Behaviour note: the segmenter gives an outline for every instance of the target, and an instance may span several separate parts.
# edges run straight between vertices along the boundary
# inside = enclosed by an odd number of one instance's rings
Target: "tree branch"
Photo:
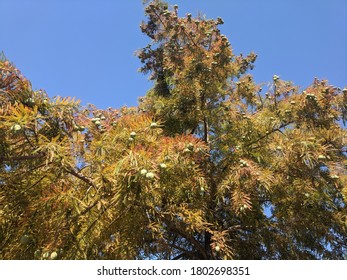
[[[174,227],[171,222],[171,221],[167,219],[164,216],[164,221],[165,219],[167,223],[167,227],[171,230],[178,233],[179,234],[188,241],[194,245],[199,252],[200,252],[204,259],[208,259],[207,255],[204,249],[200,243],[192,236],[189,235],[177,227]],[[174,247],[174,244],[171,245]]]
[[[285,123],[281,125],[279,125],[281,126],[270,131],[264,135],[255,140],[251,142],[246,145],[248,147],[267,137],[269,135],[275,132],[277,132],[284,133],[279,129],[281,129],[295,122],[294,121],[286,123]]]
[[[18,161],[34,159],[42,158],[46,155],[42,153],[40,153],[40,154],[24,156],[10,157],[0,157],[0,162],[5,162]]]
[[[74,168],[67,168],[66,166],[65,171],[74,176],[83,181],[89,185],[94,186],[92,187],[96,188],[96,186],[94,182],[89,178],[85,176],[81,175],[81,174],[74,170],[72,169]]]

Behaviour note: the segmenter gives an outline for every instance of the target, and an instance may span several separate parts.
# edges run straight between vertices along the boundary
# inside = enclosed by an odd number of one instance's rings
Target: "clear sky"
[[[146,77],[136,71],[141,65],[133,53],[138,49],[147,45],[150,40],[140,33],[139,25],[144,18],[142,0],[0,0],[0,50],[4,51],[7,58],[13,62],[32,83],[34,89],[45,89],[49,95],[74,96],[82,101],[83,106],[90,102],[100,108],[128,106],[137,106],[137,98],[144,95],[151,85]],[[258,56],[253,73],[257,82],[269,82],[274,74],[303,87],[308,86],[315,78],[328,79],[330,83],[342,88],[347,86],[347,0],[184,0],[169,0],[170,5],[178,4],[181,17],[190,11],[194,16],[200,11],[209,18],[223,17],[225,23],[220,29],[228,37],[236,54],[254,51]]]

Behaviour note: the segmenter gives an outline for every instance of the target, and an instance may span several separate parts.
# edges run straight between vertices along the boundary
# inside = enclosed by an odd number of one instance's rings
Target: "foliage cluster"
[[[189,14],[179,18],[177,5],[171,8],[163,1],[150,1],[145,8],[148,21],[141,24],[141,31],[151,39],[151,43],[136,53],[144,66],[140,69],[154,81],[154,87],[140,100],[139,107],[101,110],[91,105],[83,109],[75,99],[56,97],[50,99],[44,90],[33,90],[30,83],[13,64],[2,57],[0,64],[0,259],[288,259],[345,258],[347,253],[347,134],[344,124],[347,120],[347,87],[342,90],[317,79],[307,88],[303,90],[275,75],[265,93],[249,73],[256,59],[255,53],[244,56],[234,54],[228,40],[217,27],[224,23],[220,17],[215,20]]]

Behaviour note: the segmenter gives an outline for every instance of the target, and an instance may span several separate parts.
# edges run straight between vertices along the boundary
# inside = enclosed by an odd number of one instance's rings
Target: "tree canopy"
[[[141,31],[150,38],[150,43],[136,53],[144,66],[140,69],[153,80],[153,88],[140,98],[138,107],[102,110],[93,106],[83,107],[73,98],[49,97],[44,90],[33,90],[30,82],[3,56],[0,66],[0,259],[286,259],[342,259],[347,257],[347,136],[345,124],[347,120],[347,88],[340,89],[323,80],[314,79],[313,84],[303,90],[275,74],[268,86],[256,84],[250,71],[254,66],[257,54],[251,53],[246,56],[234,54],[229,41],[218,29],[224,20],[188,15],[179,18],[177,5],[170,8],[166,2],[155,0],[145,4],[145,11],[148,21],[141,24]]]

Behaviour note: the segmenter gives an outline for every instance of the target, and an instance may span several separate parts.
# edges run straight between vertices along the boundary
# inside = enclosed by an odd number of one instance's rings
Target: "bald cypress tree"
[[[270,86],[264,90],[256,84],[250,72],[256,60],[254,52],[244,56],[234,54],[227,37],[220,32],[221,18],[213,19],[188,14],[180,18],[177,6],[170,7],[163,1],[147,1],[145,9],[147,20],[141,24],[141,31],[150,38],[150,43],[136,53],[143,64],[141,70],[153,80],[153,88],[142,98],[138,107],[102,110],[91,106],[83,108],[72,98],[51,98],[42,90],[35,91],[15,66],[3,57],[0,65],[0,259],[272,259],[341,259],[346,257],[347,231],[346,205],[347,189],[346,152],[347,89],[340,89],[316,78],[308,88],[301,90],[291,82],[274,75]]]

